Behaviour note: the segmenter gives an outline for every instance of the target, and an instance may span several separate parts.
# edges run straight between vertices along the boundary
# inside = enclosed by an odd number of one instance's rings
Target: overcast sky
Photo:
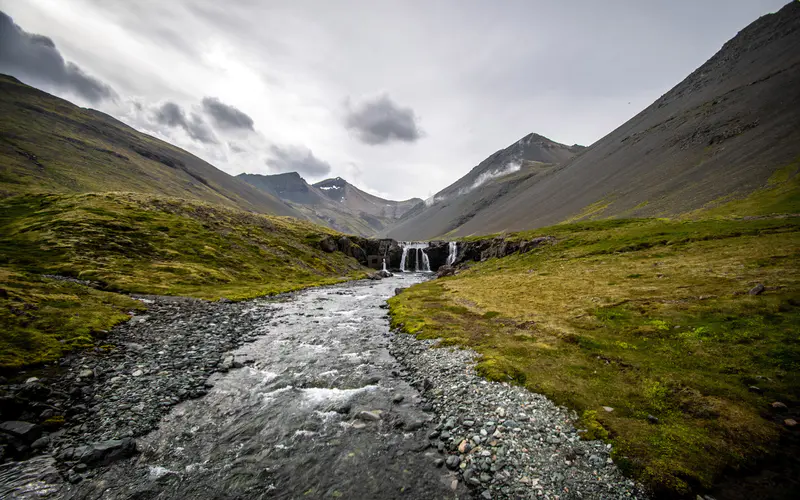
[[[458,179],[487,156],[533,131],[565,144],[591,144],[640,111],[713,55],[726,41],[759,16],[779,9],[787,0],[626,0],[519,1],[421,0],[303,1],[229,0],[0,0],[0,70],[76,103],[105,111],[133,126],[185,148],[231,174],[298,171],[311,182],[338,175],[371,192],[396,199],[428,196]]]

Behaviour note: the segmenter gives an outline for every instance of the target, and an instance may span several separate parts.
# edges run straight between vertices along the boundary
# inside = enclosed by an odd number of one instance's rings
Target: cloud
[[[208,144],[216,144],[217,142],[212,131],[198,114],[192,113],[191,117],[187,117],[184,111],[178,104],[167,101],[155,110],[154,117],[156,122],[171,127],[179,127],[185,130],[188,135],[193,139]]]
[[[243,129],[254,130],[254,123],[251,117],[235,107],[221,102],[218,98],[204,97],[202,100],[202,105],[204,110],[218,127],[226,129]]]
[[[0,72],[10,74],[22,80],[35,85],[47,86],[74,93],[93,103],[116,97],[116,93],[110,86],[87,74],[78,66],[71,62],[66,62],[52,40],[48,37],[27,32],[14,23],[12,18],[0,10]]]
[[[328,175],[331,171],[331,166],[326,162],[319,159],[313,155],[312,151],[304,147],[293,146],[281,147],[272,144],[270,151],[272,155],[271,159],[266,160],[267,165],[274,171],[278,173],[295,171],[304,176],[313,177],[322,177]]]
[[[373,99],[364,101],[352,107],[348,103],[348,110],[345,120],[346,127],[355,132],[360,141],[370,145],[376,145],[385,144],[393,141],[416,142],[421,136],[421,131],[417,123],[417,118],[412,108],[408,107],[401,107],[394,103],[388,95],[384,94]]]

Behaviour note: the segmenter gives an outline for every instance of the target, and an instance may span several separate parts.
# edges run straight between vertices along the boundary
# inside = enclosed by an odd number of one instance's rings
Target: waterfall
[[[455,262],[457,257],[457,242],[451,241],[449,244],[449,252],[446,263],[448,266],[452,266]]]
[[[386,259],[384,258],[382,262],[382,270],[383,272],[387,272],[386,263]]]
[[[422,271],[425,272],[431,272],[430,265],[429,257],[427,255],[424,250],[421,250],[422,254],[423,267]]]
[[[402,272],[410,272],[406,267],[407,264],[408,250],[414,250],[413,258],[415,258],[414,267],[414,272],[431,272],[429,258],[425,250],[429,247],[428,243],[410,242],[401,242],[402,253],[400,268]]]
[[[408,247],[403,244],[402,249],[402,255],[400,264],[400,268],[401,272],[406,272],[406,268],[405,268],[408,249]]]

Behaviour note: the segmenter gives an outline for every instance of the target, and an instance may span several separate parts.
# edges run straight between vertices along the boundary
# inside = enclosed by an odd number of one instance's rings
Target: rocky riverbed
[[[0,497],[7,498],[454,498],[644,498],[634,483],[620,476],[604,443],[581,441],[572,423],[574,415],[523,389],[481,380],[473,371],[474,352],[433,347],[433,343],[390,331],[384,301],[396,291],[426,278],[415,275],[401,275],[392,278],[319,288],[275,298],[233,303],[159,297],[141,297],[148,309],[115,329],[94,350],[65,358],[58,370],[5,386],[1,429],[6,463],[0,466]]]

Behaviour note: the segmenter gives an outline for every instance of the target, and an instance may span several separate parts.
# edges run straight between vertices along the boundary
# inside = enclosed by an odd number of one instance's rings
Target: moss
[[[94,344],[96,334],[128,318],[126,311],[140,307],[139,303],[114,292],[177,295],[213,300],[224,297],[235,300],[281,293],[311,286],[324,285],[367,276],[365,270],[357,261],[339,252],[328,254],[306,243],[323,235],[340,235],[326,228],[285,217],[260,215],[198,202],[136,194],[110,193],[77,195],[24,195],[0,201],[0,268],[7,297],[0,297],[7,307],[0,313],[0,323],[7,331],[0,339],[0,367],[18,367],[54,360],[64,352]],[[106,291],[100,292],[78,284],[41,280],[41,274],[55,274],[95,281]]]
[[[587,431],[582,434],[582,438],[589,440],[608,440],[609,436],[609,433],[597,419],[597,411],[593,410],[585,410],[582,414],[579,422],[578,427]]]

